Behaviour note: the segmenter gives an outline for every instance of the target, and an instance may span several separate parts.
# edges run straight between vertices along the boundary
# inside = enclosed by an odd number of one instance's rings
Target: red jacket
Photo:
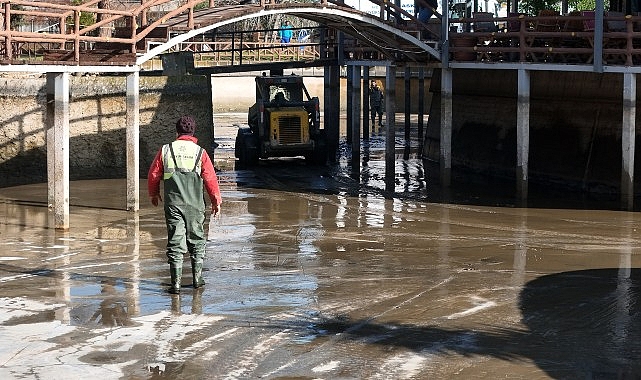
[[[222,203],[217,176],[210,158],[207,153],[201,155],[201,176],[203,180],[205,189],[209,196],[211,203],[219,205]],[[148,188],[148,193],[150,197],[156,196],[160,195],[160,182],[162,181],[164,174],[164,166],[162,160],[162,147],[156,155],[150,167],[147,178]],[[196,137],[189,135],[180,135],[176,140],[187,140],[196,143],[198,141]]]

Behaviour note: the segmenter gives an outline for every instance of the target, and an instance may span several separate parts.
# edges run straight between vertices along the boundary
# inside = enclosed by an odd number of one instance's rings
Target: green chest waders
[[[174,167],[170,176],[164,179],[165,213],[168,233],[167,254],[170,267],[171,282],[170,293],[179,293],[181,284],[183,255],[187,250],[190,254],[194,289],[203,286],[202,268],[205,244],[204,224],[205,216],[205,207],[202,178],[197,170],[203,151],[200,146],[193,169],[182,168],[178,165],[172,144],[168,144]]]

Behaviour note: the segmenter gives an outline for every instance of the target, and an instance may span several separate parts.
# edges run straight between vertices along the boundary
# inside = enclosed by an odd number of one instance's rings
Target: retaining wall
[[[70,82],[70,158],[70,179],[113,178],[126,178],[126,78],[118,76],[72,76]],[[0,115],[0,187],[37,182],[45,182],[47,177],[45,129],[46,101],[46,79],[44,75],[40,77],[0,78],[0,100],[3,109]],[[212,107],[211,86],[208,76],[185,76],[181,77],[140,77],[140,175],[145,178],[149,167],[160,145],[175,140],[175,122],[181,115],[188,114],[193,115],[197,122],[197,135],[200,144],[211,153],[212,129]]]
[[[614,73],[592,73],[531,71],[531,87],[529,173],[531,182],[554,183],[564,187],[602,193],[619,193],[621,170],[622,89],[623,75]],[[454,169],[462,168],[483,174],[515,178],[516,152],[517,72],[505,70],[457,70],[453,71],[453,101],[452,162]],[[435,71],[430,90],[433,95],[424,148],[424,157],[435,160],[439,159],[440,117],[440,71]],[[635,162],[635,187],[637,194],[641,189],[641,166],[638,158]],[[641,113],[637,111],[637,148],[641,125]]]

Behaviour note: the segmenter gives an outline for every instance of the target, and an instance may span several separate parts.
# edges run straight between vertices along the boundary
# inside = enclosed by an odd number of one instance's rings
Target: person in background
[[[437,0],[415,0],[414,2],[416,17],[421,23],[428,24],[429,20],[434,14],[438,6]],[[430,33],[426,30],[421,30],[421,39],[427,39],[430,37]]]
[[[416,14],[416,18],[423,23],[427,23],[434,13],[438,6],[437,2],[434,0],[415,0],[414,2]]]
[[[309,41],[310,37],[309,31],[306,29],[301,29],[298,33],[297,42],[299,43],[303,43],[307,41]],[[301,45],[300,47],[300,51],[303,52],[305,49],[305,45]]]
[[[382,91],[375,80],[371,82],[369,95],[371,115],[372,125],[373,127],[375,124],[376,117],[378,114],[378,123],[379,127],[382,127],[382,116],[383,112],[384,96]]]
[[[193,136],[197,125],[192,116],[182,116],[176,123],[176,140],[171,143],[163,145],[154,158],[148,173],[148,192],[152,205],[157,206],[162,200],[160,193],[160,181],[164,183],[164,210],[168,236],[166,250],[170,268],[171,284],[168,292],[175,294],[180,293],[184,253],[189,252],[191,261],[193,288],[200,288],[205,284],[202,275],[202,271],[206,240],[204,231],[205,213],[204,187],[210,199],[212,216],[216,216],[220,211],[221,197],[217,177],[211,160],[206,151],[197,144],[198,140]]]
[[[280,33],[281,42],[284,43],[289,43],[291,39],[293,34],[292,27],[291,23],[289,21],[285,21],[285,23],[281,26],[279,35]]]

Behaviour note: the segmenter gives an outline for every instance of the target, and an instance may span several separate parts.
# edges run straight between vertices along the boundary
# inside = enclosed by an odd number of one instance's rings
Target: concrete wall
[[[546,183],[556,183],[562,186],[602,193],[614,193],[619,192],[621,169],[622,86],[623,78],[622,74],[606,73],[602,74],[588,73],[531,71],[531,99],[529,172],[531,181]],[[516,162],[516,114],[517,72],[504,70],[454,70],[453,75],[453,116],[452,157],[454,167],[470,169],[479,173],[510,177],[514,177]],[[423,153],[430,159],[439,160],[440,116],[440,73],[435,73],[430,91],[434,94]],[[641,166],[638,158],[635,162],[635,189],[641,190]],[[641,131],[641,113],[637,111],[637,137]]]
[[[217,76],[212,78],[214,113],[239,112],[246,113],[251,105],[255,103],[255,81],[253,76]],[[304,83],[311,96],[317,96],[321,101],[321,110],[323,107],[324,77],[304,77]],[[405,112],[405,81],[402,76],[404,72],[399,72],[396,81],[396,104],[397,112],[401,113]],[[411,94],[411,113],[418,113],[418,81],[417,77],[412,77],[410,86]],[[347,101],[347,78],[341,78],[340,104],[342,113],[346,111]],[[431,102],[430,83],[430,78],[426,77],[424,83],[424,92],[425,100],[424,109],[427,114]],[[385,92],[385,77],[375,76],[369,78],[376,80]]]
[[[85,76],[70,78],[70,179],[109,178],[122,178],[126,176],[125,124],[126,118],[125,77],[113,76]],[[42,77],[0,78],[0,99],[3,111],[0,115],[0,187],[26,183],[46,181],[46,152],[45,129],[46,97],[45,86],[46,78]],[[187,76],[183,77],[140,77],[140,175],[145,178],[152,159],[161,145],[175,139],[175,122],[181,115],[188,114],[195,116],[198,126],[196,135],[201,145],[211,152],[212,128],[211,85],[208,77]]]
[[[211,153],[212,128],[213,113],[236,112],[245,114],[255,100],[255,82],[253,76],[228,76],[214,77],[211,83],[207,77],[186,76],[182,77],[140,77],[140,175],[145,178],[149,166],[158,148],[163,144],[174,139],[174,122],[183,114],[193,114],[198,122],[197,136],[201,145]],[[70,176],[71,180],[99,178],[124,178],[126,174],[125,162],[126,80],[124,76],[72,76],[70,92]],[[45,76],[29,76],[0,78],[0,99],[3,109],[0,115],[0,187],[46,181],[46,156],[45,123],[46,105]],[[319,96],[323,108],[324,79],[320,77],[305,77],[305,84],[311,96]],[[403,73],[399,72],[400,77],[396,79],[397,112],[404,113],[405,95]],[[346,79],[341,77],[341,111],[345,113],[347,102]],[[413,77],[411,87],[411,99],[418,99],[418,80]],[[430,78],[425,79],[425,99],[428,106],[431,98],[429,90]],[[372,77],[385,86],[384,77]],[[418,106],[414,100],[411,111],[416,114]]]

